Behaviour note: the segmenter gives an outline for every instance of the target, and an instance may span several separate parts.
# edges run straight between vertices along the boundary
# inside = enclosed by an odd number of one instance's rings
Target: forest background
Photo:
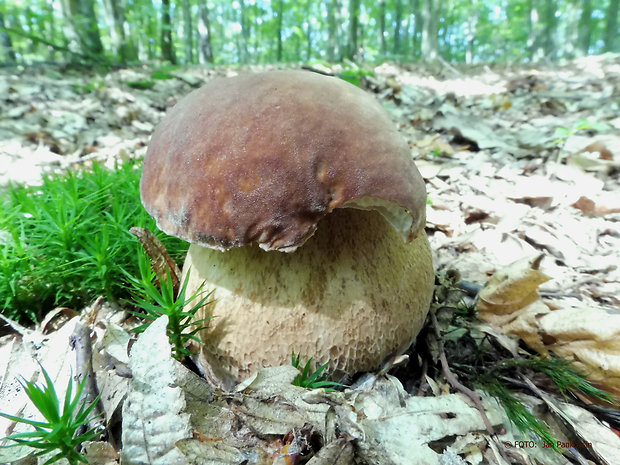
[[[388,60],[403,62],[441,60],[474,64],[484,62],[537,62],[619,51],[618,28],[619,0],[322,0],[5,0],[0,3],[0,56],[3,63],[29,63],[37,61],[130,64],[160,59],[171,64],[258,64],[278,62],[349,61],[378,63]]]
[[[0,0],[0,316],[16,321],[0,339],[0,412],[28,416],[34,409],[16,379],[34,380],[39,369],[32,352],[63,389],[77,370],[77,358],[68,344],[80,311],[88,317],[101,359],[92,363],[95,379],[112,380],[100,391],[113,440],[104,444],[113,464],[121,452],[131,459],[151,447],[150,443],[119,449],[122,435],[158,439],[153,450],[174,451],[185,413],[177,415],[176,397],[163,402],[157,387],[177,383],[151,366],[170,367],[162,333],[137,344],[128,331],[136,321],[116,309],[138,311],[135,296],[155,279],[130,228],[137,226],[157,233],[176,262],[182,263],[188,244],[160,232],[139,201],[140,166],[154,128],[178,99],[212,79],[265,69],[307,67],[354,82],[372,95],[388,113],[407,142],[427,188],[426,227],[440,284],[436,296],[440,327],[428,332],[423,351],[409,352],[411,365],[397,369],[410,406],[436,396],[447,410],[434,412],[439,429],[418,436],[416,421],[402,406],[404,393],[377,387],[369,408],[356,404],[355,410],[369,412],[380,404],[392,416],[375,418],[366,431],[359,418],[351,420],[352,404],[342,404],[344,434],[321,449],[342,452],[362,430],[367,446],[356,440],[356,462],[393,464],[389,457],[421,457],[419,449],[438,459],[437,444],[458,444],[463,455],[495,457],[498,446],[522,456],[521,463],[531,463],[530,455],[541,453],[547,465],[567,462],[550,448],[512,449],[517,439],[530,438],[538,420],[530,416],[526,434],[511,428],[510,419],[549,405],[544,421],[594,447],[576,451],[598,457],[591,463],[620,464],[618,409],[566,403],[567,396],[550,401],[556,386],[538,370],[536,391],[527,390],[517,403],[506,391],[523,388],[527,363],[541,364],[536,354],[550,352],[571,361],[595,383],[620,397],[620,228],[620,42],[618,38],[618,0]],[[244,406],[225,397],[188,404],[187,413],[208,421],[187,447],[198,447],[203,460],[206,447],[233,457],[259,447],[273,455],[271,437],[284,449],[288,432],[307,424],[328,425],[327,416],[308,421],[315,409],[286,410],[301,397],[291,397],[263,412],[261,394],[244,393]],[[482,375],[493,382],[482,388],[521,411],[489,407],[489,417],[508,434],[498,443],[495,435],[483,437],[480,414],[443,403],[450,395],[442,355],[463,385],[478,389]],[[527,298],[515,304],[486,296],[500,317],[451,291],[459,279],[475,292],[497,271],[509,286],[517,281]],[[151,404],[171,414],[166,420],[170,434],[155,436],[145,429],[153,423]],[[144,399],[143,408],[125,415],[121,400],[128,394]],[[290,378],[267,387],[268,400],[290,391]],[[287,418],[277,431],[256,424],[264,418]],[[107,362],[117,355],[121,365],[131,362],[132,379]],[[4,418],[0,435],[14,431],[14,425]],[[103,321],[123,321],[122,338],[115,322],[103,329]],[[428,422],[431,412],[424,406],[421,421]],[[562,359],[554,371],[568,372]],[[512,383],[498,387],[494,381],[505,378]],[[379,438],[394,438],[375,449]],[[399,438],[415,438],[404,448]],[[543,296],[530,305],[530,296]]]

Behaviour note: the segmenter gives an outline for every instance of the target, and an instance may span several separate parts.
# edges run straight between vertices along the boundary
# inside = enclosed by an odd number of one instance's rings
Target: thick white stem
[[[214,290],[215,303],[202,310],[196,317],[216,316],[210,321],[209,328],[200,334],[203,344],[201,358],[228,387],[245,378],[261,366],[274,366],[290,363],[291,350],[306,360],[312,356],[318,365],[330,361],[330,369],[349,374],[375,368],[387,357],[403,351],[408,347],[423,325],[430,303],[434,278],[430,248],[424,230],[410,243],[405,243],[398,232],[377,212],[348,209],[336,209],[321,221],[315,234],[294,253],[267,252],[253,245],[222,252],[195,245],[191,245],[184,267],[184,275],[191,269],[188,296],[205,281],[205,291]]]

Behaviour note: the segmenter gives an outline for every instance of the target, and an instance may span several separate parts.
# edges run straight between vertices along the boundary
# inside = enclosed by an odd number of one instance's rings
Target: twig
[[[533,392],[544,402],[551,413],[569,430],[577,437],[579,438],[579,434],[575,429],[574,425],[568,419],[565,415],[552,400],[550,396],[544,392],[533,382],[525,375],[521,374],[521,377],[528,387]],[[588,463],[578,450],[573,447],[568,447],[567,449],[580,464],[586,464]],[[596,453],[592,454],[597,458],[601,458]]]
[[[501,444],[486,413],[482,404],[480,395],[465,386],[459,382],[451,371],[446,358],[444,347],[436,317],[434,312],[431,309],[430,316],[434,331],[437,339],[440,356],[440,360],[445,378],[452,387],[458,390],[470,398],[479,412],[490,436],[497,444]],[[505,461],[509,463],[509,460],[502,447],[498,447],[498,452]]]
[[[461,76],[463,73],[460,72],[452,66],[445,60],[441,57],[437,57],[438,62],[456,76]]]
[[[418,390],[416,395],[418,396],[422,396],[425,389],[424,390],[425,385],[428,386],[428,384],[426,380],[426,376],[428,371],[428,362],[426,357],[424,357],[422,363],[422,369],[421,378],[422,382],[421,382]]]
[[[106,65],[107,61],[104,57],[93,54],[82,53],[71,50],[68,46],[59,45],[48,40],[43,37],[17,29],[5,27],[0,27],[0,31],[4,31],[8,33],[30,39],[31,41],[41,43],[57,51],[69,54],[84,59],[84,60],[101,64]]]
[[[566,293],[552,292],[543,291],[539,292],[540,297],[555,298],[564,298],[562,297],[571,298],[575,298],[579,300],[583,300],[583,296],[581,294],[575,293]]]
[[[431,320],[435,334],[437,338],[439,349],[439,356],[444,376],[450,385],[464,394],[471,399],[477,409],[479,410],[487,431],[491,436],[495,436],[495,432],[482,404],[480,395],[468,388],[458,381],[451,371],[446,358],[444,348],[435,314],[431,310],[430,314]]]
[[[98,395],[98,391],[92,369],[92,350],[89,327],[78,321],[70,338],[71,347],[76,351],[76,376],[78,383],[82,381],[86,375],[88,376],[81,400],[87,406],[94,402]],[[92,428],[100,426],[101,422],[99,418],[102,413],[99,403],[93,410],[91,417],[87,425],[82,426],[83,431],[80,431],[80,434]]]
[[[328,71],[324,70],[308,65],[302,65],[301,68],[305,70],[313,72],[327,76],[335,76],[335,75],[332,71]]]

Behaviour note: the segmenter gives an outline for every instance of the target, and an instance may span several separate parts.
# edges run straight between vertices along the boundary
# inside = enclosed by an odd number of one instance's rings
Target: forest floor
[[[548,309],[567,311],[561,325],[546,327],[540,313],[515,329],[513,321],[494,322],[494,329],[521,337],[543,352],[581,340],[586,346],[571,349],[565,354],[584,363],[581,368],[593,370],[595,380],[604,386],[606,376],[611,392],[620,392],[620,365],[617,354],[620,331],[620,137],[620,55],[600,55],[546,67],[453,67],[447,64],[431,70],[419,65],[384,64],[359,75],[362,86],[383,104],[407,140],[428,188],[427,229],[438,272],[456,269],[463,280],[483,285],[493,273],[521,259],[544,256],[539,269],[550,278],[539,289]],[[169,108],[184,95],[214,77],[275,68],[275,66],[165,69],[145,66],[100,73],[54,67],[0,71],[0,185],[13,181],[37,185],[44,171],[66,169],[98,159],[113,167],[115,161],[143,157],[151,132]],[[340,67],[318,69],[338,75]],[[600,463],[609,463],[595,453]]]
[[[544,252],[548,257],[543,266],[553,280],[543,287],[548,291],[578,294],[610,309],[620,308],[620,286],[618,221],[620,217],[620,59],[616,54],[588,58],[548,68],[522,68],[482,67],[458,70],[447,66],[434,74],[418,65],[401,66],[387,63],[372,70],[374,75],[362,77],[362,86],[377,97],[391,115],[410,144],[418,166],[427,183],[429,201],[427,229],[431,238],[437,268],[457,267],[468,280],[483,283],[492,271],[526,255]],[[80,70],[30,69],[13,72],[0,70],[0,105],[4,109],[0,121],[0,185],[11,181],[37,183],[43,171],[66,168],[93,159],[109,162],[144,156],[150,135],[167,110],[181,97],[213,77],[261,70],[270,67],[165,70],[146,67],[116,70],[103,75]]]

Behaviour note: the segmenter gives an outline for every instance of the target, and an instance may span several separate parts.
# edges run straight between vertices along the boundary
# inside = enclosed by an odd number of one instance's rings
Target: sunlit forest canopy
[[[3,0],[0,4],[0,59],[2,63],[66,62],[136,63],[160,59],[175,64],[256,64],[278,62],[342,61],[375,62],[390,60],[405,62],[443,60],[451,62],[479,63],[484,62],[537,62],[619,51],[618,30],[619,0],[243,0]]]

